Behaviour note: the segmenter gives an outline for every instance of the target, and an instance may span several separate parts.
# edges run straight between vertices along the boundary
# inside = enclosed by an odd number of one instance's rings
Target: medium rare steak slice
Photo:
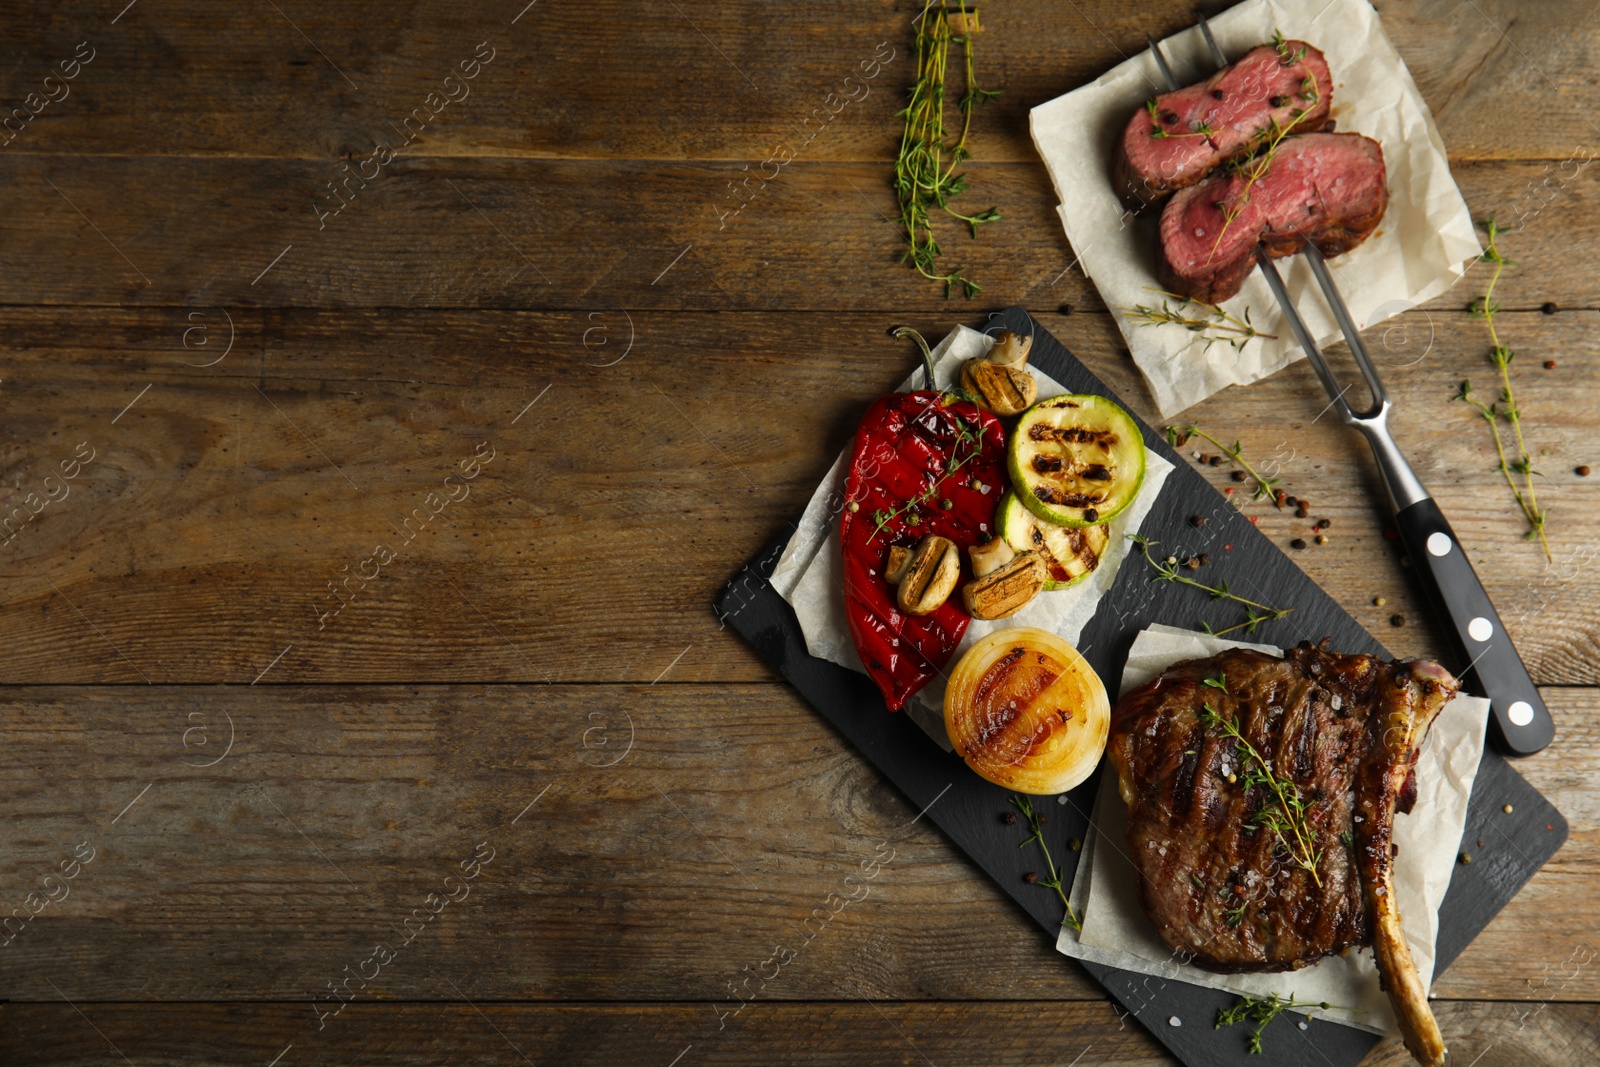
[[[1457,690],[1456,680],[1435,664],[1419,661],[1391,663],[1366,655],[1341,655],[1304,643],[1281,658],[1243,649],[1184,663],[1123,696],[1113,711],[1108,753],[1129,807],[1127,838],[1143,908],[1166,943],[1207,969],[1225,972],[1291,970],[1354,945],[1373,944],[1380,976],[1396,1008],[1409,1049],[1425,1064],[1442,1061],[1443,1045],[1401,932],[1391,884],[1393,814],[1408,811],[1415,799],[1414,764],[1431,721]]]
[[[1292,254],[1311,242],[1326,256],[1337,256],[1357,246],[1375,230],[1387,207],[1386,173],[1381,145],[1360,134],[1317,133],[1283,139],[1268,164],[1261,159],[1246,160],[1172,197],[1161,214],[1158,274],[1164,286],[1178,295],[1217,304],[1237,294],[1254,265],[1254,247],[1262,242],[1274,258]]]
[[[1116,190],[1130,208],[1156,202],[1172,192],[1198,182],[1231,157],[1256,150],[1275,124],[1302,132],[1318,131],[1326,122],[1333,95],[1330,74],[1322,52],[1302,41],[1286,41],[1280,46],[1262,45],[1201,83],[1158,96],[1130,119],[1119,141],[1114,164]]]

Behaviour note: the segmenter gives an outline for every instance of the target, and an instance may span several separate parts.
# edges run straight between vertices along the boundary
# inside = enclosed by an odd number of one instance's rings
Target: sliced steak
[[[1108,753],[1129,807],[1127,843],[1139,880],[1139,902],[1165,942],[1206,969],[1224,972],[1291,970],[1354,945],[1373,944],[1380,975],[1397,1009],[1409,1048],[1425,1064],[1442,1059],[1443,1045],[1400,929],[1391,883],[1393,814],[1409,810],[1415,796],[1414,764],[1431,721],[1457,690],[1456,680],[1435,664],[1419,661],[1391,663],[1366,655],[1341,655],[1304,643],[1280,658],[1245,649],[1180,664],[1124,696],[1113,710]],[[1282,794],[1303,813],[1287,819]],[[1232,737],[1223,723],[1234,724],[1244,742]]]
[[[1387,207],[1386,173],[1381,145],[1364,135],[1345,133],[1322,133],[1284,138],[1268,163],[1262,157],[1243,161],[1175,195],[1164,208],[1160,222],[1159,278],[1164,286],[1178,295],[1217,304],[1236,295],[1253,267],[1255,246],[1263,242],[1272,257],[1290,255],[1313,242],[1325,256],[1337,256],[1361,244],[1377,227]]]
[[[1320,130],[1328,118],[1333,89],[1324,54],[1302,41],[1287,41],[1281,48],[1263,44],[1201,83],[1158,96],[1130,119],[1121,137],[1115,159],[1115,188],[1130,208],[1156,202],[1173,192],[1198,182],[1231,157],[1256,150],[1275,124],[1306,132]]]

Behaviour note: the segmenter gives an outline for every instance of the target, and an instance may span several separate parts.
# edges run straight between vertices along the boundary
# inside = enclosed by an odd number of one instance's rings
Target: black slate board
[[[1037,922],[1053,944],[1062,918],[1057,896],[1022,880],[1038,863],[1033,850],[1018,850],[1025,831],[1000,823],[1011,793],[981,779],[930,740],[905,714],[888,714],[876,686],[864,675],[810,656],[793,611],[767,581],[796,527],[792,525],[732,580],[714,606],[721,620],[740,634],[933,822]],[[1167,445],[1163,437],[1140,420],[1147,445],[1175,465],[1140,531],[1179,557],[1208,552],[1210,581],[1225,578],[1235,591],[1266,603],[1295,605],[1291,616],[1260,626],[1250,639],[1284,646],[1328,636],[1341,652],[1389,653]],[[1471,799],[1462,848],[1473,855],[1472,865],[1458,865],[1440,912],[1436,973],[1441,973],[1565,841],[1565,819],[1492,749],[1484,754]],[[1379,1039],[1363,1030],[1319,1020],[1300,1031],[1297,1014],[1281,1016],[1265,1030],[1262,1055],[1247,1055],[1245,1028],[1213,1029],[1216,1012],[1237,1000],[1232,994],[1080,961],[1117,1001],[1182,1061],[1192,1067],[1287,1067],[1310,1062],[1308,1042],[1330,1067],[1354,1067]],[[1152,572],[1137,556],[1130,556],[1079,639],[1079,649],[1103,679],[1117,680],[1135,635],[1153,622],[1197,628],[1202,619],[1221,629],[1241,620],[1235,605],[1214,602],[1198,590],[1150,580]],[[1071,392],[1115,395],[1019,306],[991,316],[987,327],[1033,335],[1032,362]],[[1066,849],[1065,841],[1084,836],[1098,783],[1097,775],[1068,795],[1065,806],[1047,800],[1052,854],[1062,859],[1064,881],[1070,885],[1080,854]],[[1209,517],[1202,530],[1187,522],[1196,513]]]

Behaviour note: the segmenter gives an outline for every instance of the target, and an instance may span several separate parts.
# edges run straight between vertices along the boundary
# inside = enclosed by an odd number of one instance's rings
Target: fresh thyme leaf
[[[1054,889],[1066,908],[1063,924],[1077,931],[1082,931],[1082,920],[1075,912],[1063,888],[1061,877],[1044,840],[1042,819],[1033,807],[1030,797],[1014,793],[1010,802],[1024,817],[1032,833],[1018,847],[1023,848],[1032,843],[1037,843],[1042,851],[1047,867],[1048,877],[1039,880],[1037,884]]]
[[[1248,1042],[1248,1049],[1251,1054],[1262,1053],[1261,1036],[1268,1024],[1285,1010],[1299,1010],[1310,1018],[1314,1010],[1328,1010],[1334,1006],[1326,1002],[1301,1002],[1291,996],[1286,998],[1276,993],[1272,993],[1264,998],[1242,996],[1231,1008],[1219,1010],[1214,1028],[1218,1029],[1243,1023],[1254,1023]],[[1364,1009],[1340,1008],[1346,1010],[1364,1013]]]
[[[1168,291],[1146,287],[1164,298],[1159,306],[1140,304],[1119,309],[1142,325],[1177,325],[1202,336],[1207,351],[1212,344],[1222,342],[1239,351],[1253,338],[1276,339],[1276,335],[1261,333],[1251,324],[1248,306],[1242,318],[1231,315],[1219,306],[1183,297]],[[1204,315],[1192,313],[1190,307],[1203,309]]]
[[[943,284],[946,298],[958,284],[968,299],[983,289],[966,275],[964,266],[942,271],[936,261],[942,252],[933,234],[932,214],[939,209],[967,224],[974,239],[980,225],[1002,220],[995,207],[969,216],[952,208],[949,201],[967,190],[966,175],[954,173],[957,166],[972,156],[966,144],[974,108],[1000,95],[1000,90],[985,90],[976,84],[972,64],[973,34],[978,30],[976,12],[969,12],[965,0],[950,8],[943,1],[925,0],[923,11],[914,22],[916,29],[916,72],[907,107],[897,114],[903,121],[903,133],[894,169],[894,184],[900,211],[899,221],[910,245],[900,259],[926,278]],[[960,46],[964,62],[965,90],[956,100],[962,127],[953,142],[945,127],[946,79],[951,45]],[[964,32],[952,30],[953,18]]]
[[[1245,790],[1259,787],[1269,791],[1272,799],[1250,818],[1250,823],[1273,830],[1296,864],[1309,873],[1316,886],[1321,887],[1319,868],[1322,851],[1312,847],[1315,836],[1308,819],[1312,804],[1304,799],[1295,783],[1277,775],[1260,751],[1245,737],[1236,721],[1217,712],[1207,701],[1203,706],[1202,723],[1234,741],[1244,772],[1240,781]]]
[[[1479,261],[1494,263],[1494,268],[1485,294],[1470,305],[1472,313],[1484,319],[1489,331],[1491,343],[1490,361],[1499,373],[1501,388],[1498,401],[1486,404],[1472,396],[1470,382],[1464,379],[1451,399],[1467,403],[1488,423],[1495,445],[1499,469],[1512,492],[1515,500],[1529,526],[1527,540],[1539,539],[1548,560],[1553,560],[1545,529],[1547,514],[1537,503],[1534,477],[1540,473],[1534,468],[1522,428],[1522,413],[1515,400],[1509,371],[1516,354],[1500,341],[1494,320],[1501,306],[1493,298],[1493,292],[1505,267],[1515,262],[1504,257],[1498,245],[1498,238],[1502,232],[1491,215],[1483,224],[1490,241]],[[1499,428],[1502,421],[1511,427],[1511,441],[1517,453],[1515,460],[1510,458]]]
[[[1205,632],[1220,636],[1242,627],[1248,627],[1247,632],[1252,632],[1262,622],[1282,619],[1295,609],[1291,608],[1279,609],[1234,595],[1224,579],[1219,586],[1211,586],[1179,573],[1179,566],[1173,556],[1159,561],[1149,552],[1150,546],[1158,544],[1139,534],[1128,534],[1128,539],[1138,545],[1147,563],[1158,572],[1151,580],[1182,584],[1204,591],[1214,600],[1229,600],[1246,607],[1248,614],[1247,621],[1217,632],[1203,622]]]
[[[1253,484],[1253,499],[1268,498],[1281,510],[1284,500],[1278,496],[1281,478],[1264,476],[1244,458],[1242,444],[1236,440],[1230,448],[1195,424],[1184,426],[1168,426],[1166,430],[1169,443],[1176,447],[1192,436],[1199,437],[1216,446],[1230,461],[1246,472]]]

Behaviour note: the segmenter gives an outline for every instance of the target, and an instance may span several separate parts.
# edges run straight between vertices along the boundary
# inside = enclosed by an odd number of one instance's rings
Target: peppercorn
[[[1587,477],[1590,473],[1590,467],[1587,465],[1581,465],[1575,468],[1575,475],[1582,477]]]
[[[1276,108],[1280,108],[1285,107],[1288,101],[1286,96],[1273,96],[1269,102],[1271,107]]]
[[[1511,814],[1514,810],[1512,805],[1508,803],[1503,806],[1503,812],[1507,814]]]
[[[1069,850],[1075,852],[1079,851],[1081,848],[1081,842],[1079,838],[1075,837],[1069,839],[1068,846]]]
[[[1191,526],[1197,529],[1204,528],[1208,520],[1206,516],[1198,514],[1190,517],[1189,522]]]
[[[1549,370],[1556,369],[1557,364],[1555,360],[1547,360],[1543,362],[1544,369]]]
[[[1210,93],[1213,99],[1220,101],[1225,99],[1225,92],[1220,89],[1215,89]]]
[[[1464,865],[1470,865],[1472,861],[1472,857],[1470,853],[1464,852],[1460,854],[1459,862]]]
[[[1315,538],[1315,543],[1322,545],[1328,543],[1328,537],[1324,534],[1317,534]]]
[[[1295,496],[1285,494],[1284,501],[1288,506],[1294,507],[1298,507],[1300,502]]]
[[[1086,508],[1083,513],[1084,519],[1091,523],[1098,520],[1099,514],[1097,508]]]
[[[1200,564],[1198,557],[1190,557],[1184,561],[1183,566],[1187,569],[1192,570],[1196,570],[1199,568]]]
[[[1071,303],[1064,303],[1060,305],[1059,312],[1061,315],[1066,316],[1071,314],[1073,309]]]
[[[1018,814],[1014,811],[1005,811],[1001,817],[1003,822],[1007,825],[1015,825],[1018,819]]]
[[[1320,518],[1316,524],[1316,528],[1320,530],[1325,530],[1331,527],[1331,519],[1325,518]]]
[[[1284,506],[1286,502],[1287,496],[1286,491],[1279,489],[1274,492],[1274,501],[1276,506],[1280,508]]]
[[[1555,302],[1547,302],[1541,305],[1541,311],[1547,315],[1552,315],[1556,313],[1558,308]]]
[[[1246,475],[1244,471],[1240,470],[1234,470],[1231,475],[1232,480],[1236,482],[1242,482],[1246,480]]]
[[[1207,565],[1212,561],[1208,553],[1202,553],[1197,557],[1199,562],[1202,566]]]
[[[942,499],[939,506],[944,510],[948,511],[953,508],[953,502],[949,499]]]
[[[1305,540],[1300,538],[1296,538],[1290,541],[1290,547],[1297,550],[1302,550],[1306,548],[1307,544]]]
[[[1403,627],[1406,621],[1404,615],[1399,613],[1397,613],[1390,616],[1390,624],[1395,627]]]
[[[855,501],[850,501],[846,506],[848,511],[851,513],[855,513],[859,511],[860,504]]]
[[[1303,504],[1297,508],[1295,512],[1295,517],[1303,519],[1309,517],[1309,511]]]
[[[1040,825],[1044,825],[1049,822],[1049,818],[1048,814],[1040,812],[1037,816],[1037,820]]]
[[[1378,595],[1373,598],[1372,603],[1376,606],[1384,606],[1386,603],[1386,596]]]
[[[1038,880],[1038,872],[1030,871],[1024,874],[1024,881],[1030,884],[1035,884]]]
[[[1223,461],[1223,457],[1219,455],[1213,455],[1206,458],[1207,463],[1212,466],[1220,466]]]

